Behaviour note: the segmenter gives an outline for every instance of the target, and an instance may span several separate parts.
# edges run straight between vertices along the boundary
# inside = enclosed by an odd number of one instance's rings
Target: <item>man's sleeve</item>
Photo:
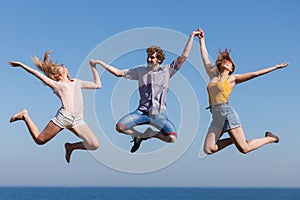
[[[179,68],[178,63],[176,58],[172,63],[166,66],[168,68],[170,76],[170,78],[177,72]]]
[[[138,80],[138,69],[136,68],[132,69],[127,69],[125,70],[125,74],[124,78],[128,79],[129,80]]]

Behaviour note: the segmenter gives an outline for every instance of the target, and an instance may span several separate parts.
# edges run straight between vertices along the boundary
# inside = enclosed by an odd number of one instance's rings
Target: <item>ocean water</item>
[[[300,199],[300,188],[171,188],[127,187],[0,187],[0,200],[94,200],[98,199],[102,200],[133,200],[137,199],[144,200],[156,200],[160,199],[165,200],[196,200],[200,199],[207,200],[253,200],[287,200],[291,199],[295,200]]]

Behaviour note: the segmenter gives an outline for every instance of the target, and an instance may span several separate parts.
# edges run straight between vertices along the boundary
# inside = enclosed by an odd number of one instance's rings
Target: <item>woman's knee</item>
[[[251,150],[247,147],[237,147],[240,152],[244,154],[246,154],[250,152]]]
[[[210,150],[212,149],[204,148],[203,149],[204,153],[208,155],[210,155],[214,153]]]
[[[92,149],[90,150],[97,150],[98,149],[100,145],[98,141],[97,143],[93,143],[91,146]]]
[[[94,140],[90,142],[88,142],[89,148],[89,150],[94,150],[98,149],[100,145],[98,140]]]
[[[215,145],[213,146],[204,146],[203,150],[205,154],[210,155],[216,152],[217,150]]]
[[[242,152],[240,153],[246,154],[250,152],[251,150],[251,149],[247,142],[241,144],[239,143],[235,143],[235,145],[239,152]]]
[[[47,143],[47,142],[48,141],[43,138],[39,137],[35,139],[36,144],[41,145],[43,145]]]

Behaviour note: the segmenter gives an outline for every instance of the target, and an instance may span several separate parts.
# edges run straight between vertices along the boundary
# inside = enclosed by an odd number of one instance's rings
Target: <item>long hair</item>
[[[219,49],[219,53],[218,57],[215,62],[215,66],[219,69],[220,72],[220,67],[223,61],[227,60],[228,61],[232,63],[232,68],[233,68],[232,72],[229,73],[230,76],[235,70],[235,65],[233,61],[230,56],[230,49],[229,51],[226,47],[224,51],[220,51]]]
[[[50,55],[51,51],[48,51],[44,54],[44,58],[42,62],[41,59],[36,56],[35,55],[32,59],[33,62],[46,76],[55,81],[57,81],[57,78],[55,76],[56,72],[56,68],[60,65],[57,63],[52,61],[50,57]]]

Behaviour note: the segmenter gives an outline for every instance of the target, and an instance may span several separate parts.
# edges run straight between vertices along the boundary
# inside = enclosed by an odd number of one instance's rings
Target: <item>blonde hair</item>
[[[215,62],[215,66],[220,70],[219,71],[221,70],[219,69],[221,65],[223,61],[227,60],[228,61],[232,63],[232,68],[233,68],[232,72],[229,73],[230,76],[235,70],[235,65],[233,61],[230,56],[230,49],[229,51],[226,47],[224,51],[220,51],[219,49],[219,53],[218,57]]]
[[[35,55],[32,59],[33,62],[46,76],[55,81],[57,81],[56,75],[57,67],[60,66],[59,64],[55,62],[55,63],[51,61],[50,55],[51,51],[47,51],[44,55],[44,60],[42,61],[36,56]]]

